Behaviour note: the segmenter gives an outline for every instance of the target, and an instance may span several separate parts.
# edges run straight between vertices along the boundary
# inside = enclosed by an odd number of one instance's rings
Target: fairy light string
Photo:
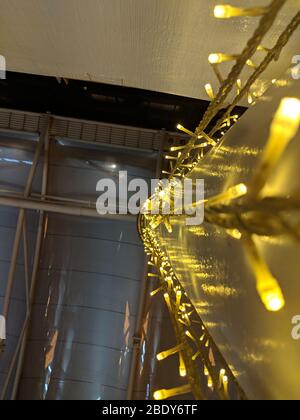
[[[238,57],[235,64],[227,78],[221,86],[214,100],[210,104],[202,120],[196,129],[194,134],[191,138],[182,154],[178,159],[178,161],[171,173],[171,177],[175,175],[178,168],[183,162],[187,155],[192,149],[199,135],[201,135],[210,123],[220,110],[226,99],[239,78],[248,61],[256,52],[258,47],[262,44],[262,40],[273,24],[280,10],[286,2],[288,0],[273,0],[269,7],[269,11],[261,18],[259,25],[243,52]]]
[[[270,169],[280,158],[288,144],[295,136],[299,128],[300,120],[300,101],[296,98],[285,98],[279,106],[270,130],[270,136],[258,167],[249,185],[239,184],[216,196],[205,200],[205,222],[224,228],[228,235],[241,242],[248,262],[252,270],[257,291],[262,303],[268,311],[276,312],[284,307],[285,301],[279,282],[271,272],[259,251],[255,241],[255,236],[269,236],[287,233],[300,242],[300,227],[289,224],[284,216],[286,211],[300,211],[300,197],[296,194],[292,194],[288,197],[264,197],[261,193],[270,173]],[[184,178],[194,169],[209,150],[217,145],[224,134],[238,120],[238,116],[232,113],[242,98],[248,95],[254,103],[257,98],[256,93],[250,90],[255,82],[272,61],[277,59],[288,41],[300,24],[300,13],[299,11],[279,37],[273,48],[263,47],[262,42],[287,0],[273,0],[269,6],[258,8],[238,8],[227,5],[217,5],[214,11],[216,17],[226,19],[242,16],[262,16],[257,29],[240,56],[222,53],[212,54],[209,61],[221,85],[219,91],[215,93],[212,85],[208,83],[205,88],[211,102],[202,120],[194,132],[178,123],[177,128],[188,136],[180,140],[180,144],[172,146],[166,157],[169,168],[163,172],[171,180]],[[187,296],[172,268],[171,261],[161,249],[155,230],[162,224],[170,234],[172,229],[170,215],[160,214],[155,215],[139,214],[139,231],[145,245],[145,250],[150,259],[149,266],[153,272],[148,279],[158,279],[160,286],[151,292],[152,297],[162,293],[170,314],[177,340],[177,345],[158,354],[158,360],[163,361],[165,357],[178,357],[178,376],[187,380],[187,384],[168,389],[155,390],[154,399],[164,399],[192,392],[196,399],[206,399],[208,389],[215,393],[219,399],[230,399],[234,390],[239,399],[247,398],[198,315],[196,310]],[[219,68],[223,61],[236,61],[225,81]],[[251,66],[255,70],[244,84],[239,76],[246,66]],[[204,132],[223,107],[225,110],[208,134]],[[252,58],[257,51],[266,55],[258,66],[253,62]],[[231,104],[224,104],[232,88],[236,89],[236,94]],[[279,142],[282,147],[276,147],[278,138],[283,136],[286,142]],[[170,196],[169,203],[173,209],[174,197]],[[160,190],[160,197],[164,200],[164,191]],[[149,199],[150,206],[155,197]],[[273,157],[276,149],[276,159]],[[203,377],[206,384],[204,388]]]
[[[168,390],[164,389],[155,391],[154,398],[161,399],[192,392],[196,399],[201,400],[208,395],[208,389],[212,389],[220,400],[229,399],[229,394],[225,393],[222,385],[219,380],[220,372],[226,372],[231,390],[237,399],[248,399],[233,374],[198,315],[196,310],[186,294],[173,270],[169,259],[159,245],[159,240],[155,232],[150,228],[144,215],[140,215],[138,221],[139,231],[144,243],[146,252],[149,258],[151,268],[155,269],[160,285],[155,294],[161,292],[166,302],[177,339],[178,344],[157,354],[158,361],[162,362],[169,357],[178,357],[178,376],[187,379],[188,384]],[[203,376],[206,369],[209,373],[206,386],[203,385]]]
[[[298,12],[285,29],[280,36],[275,46],[271,49],[252,75],[249,78],[244,86],[240,90],[230,106],[220,118],[213,129],[211,130],[210,135],[214,135],[222,124],[227,114],[231,114],[237,105],[250,90],[251,87],[259,77],[267,68],[271,62],[278,58],[281,52],[288,42],[291,37],[299,26],[300,24],[300,12]]]

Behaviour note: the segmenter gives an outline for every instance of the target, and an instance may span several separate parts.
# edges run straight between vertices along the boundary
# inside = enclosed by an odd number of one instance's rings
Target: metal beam
[[[136,222],[136,216],[129,214],[114,214],[100,215],[96,209],[89,208],[85,207],[80,207],[68,205],[53,203],[49,201],[31,200],[33,199],[14,197],[0,197],[0,205],[4,206],[21,208],[22,209],[34,210],[76,216],[81,216],[101,219],[108,220],[114,220],[118,221],[122,220]]]
[[[32,311],[32,307],[33,303],[36,286],[38,271],[39,267],[41,250],[43,238],[45,212],[41,210],[39,217],[39,221],[36,242],[34,260],[29,292],[28,299],[28,309],[25,321],[24,322],[24,328],[21,342],[19,355],[15,374],[11,396],[11,400],[16,400],[22,373],[27,342]],[[47,193],[49,166],[49,152],[50,142],[49,135],[45,137],[44,146],[44,158],[42,182],[41,195],[41,200],[44,201]]]
[[[3,315],[5,319],[7,319],[10,303],[12,290],[16,271],[17,260],[19,251],[20,243],[22,237],[25,212],[25,208],[20,207],[20,208],[17,224],[15,237],[9,271],[6,287],[3,306]],[[40,139],[37,145],[33,161],[29,173],[24,193],[24,199],[26,199],[30,194],[34,177],[40,156],[41,152],[42,152],[45,138],[48,136],[49,132],[50,124],[50,120],[47,116],[47,123],[40,137]]]
[[[29,316],[30,310],[29,281],[28,250],[25,208],[21,208],[19,212],[13,249],[8,278],[6,288],[3,307],[3,316],[7,319],[10,305],[12,289],[13,287],[19,250],[22,233],[24,237],[24,248],[25,270],[26,296],[26,306],[27,304],[26,316],[18,341],[13,357],[11,361],[6,379],[2,389],[0,398],[1,400],[5,399],[7,390],[17,359],[19,351],[22,347],[25,332],[28,326]],[[49,133],[51,121],[47,115],[46,123],[36,148],[32,165],[28,177],[24,193],[24,199],[28,198],[30,194],[34,177],[40,156],[44,146],[45,141],[49,138]]]

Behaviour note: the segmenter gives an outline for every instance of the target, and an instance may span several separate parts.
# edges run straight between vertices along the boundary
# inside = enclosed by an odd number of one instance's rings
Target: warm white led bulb
[[[236,55],[220,53],[213,53],[209,55],[208,60],[210,64],[219,64],[225,62],[236,60],[238,56]]]
[[[228,19],[233,17],[246,16],[259,16],[264,14],[268,12],[270,8],[266,7],[242,8],[232,6],[229,4],[226,4],[222,5],[216,5],[214,9],[214,15],[216,18],[223,19]]]
[[[214,94],[213,89],[211,85],[211,83],[210,85],[209,83],[205,85],[205,89],[207,94],[210,99],[214,99],[215,95]]]
[[[214,9],[214,16],[217,18],[221,18],[219,19],[226,18],[230,18],[231,16],[231,6],[229,5],[216,5]]]

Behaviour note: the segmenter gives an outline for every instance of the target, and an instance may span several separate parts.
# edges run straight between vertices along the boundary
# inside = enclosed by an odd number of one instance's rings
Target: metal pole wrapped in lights
[[[233,17],[248,16],[260,16],[265,14],[271,9],[268,7],[263,7],[243,8],[235,7],[228,4],[223,4],[225,5],[219,5],[215,6],[214,11],[214,15],[216,18],[223,19],[228,19]]]

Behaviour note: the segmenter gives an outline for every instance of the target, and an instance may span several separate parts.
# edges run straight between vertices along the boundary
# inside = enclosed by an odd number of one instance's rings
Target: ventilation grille
[[[165,136],[172,137],[180,137],[172,133],[168,133],[163,131],[159,131],[101,123],[77,120],[52,116],[51,136],[67,138],[92,143],[110,144],[116,146],[142,149],[159,150]],[[19,131],[30,133],[36,133],[40,132],[45,124],[45,115],[30,113],[19,111],[4,109],[0,109],[0,129]]]

